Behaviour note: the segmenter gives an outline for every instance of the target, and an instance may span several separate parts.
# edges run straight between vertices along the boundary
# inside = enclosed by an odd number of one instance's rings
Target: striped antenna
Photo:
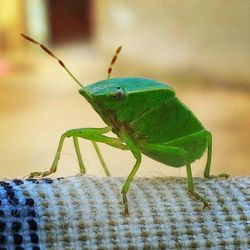
[[[23,34],[20,35],[22,36],[29,41],[35,44],[40,46],[45,52],[57,60],[59,63],[67,72],[74,80],[79,86],[80,84],[80,87],[84,89],[83,85],[79,82],[76,78],[69,70],[63,62],[62,60],[57,57],[46,47],[42,44],[41,44],[35,40]]]
[[[120,52],[122,48],[122,46],[119,46],[116,51],[114,56],[113,56],[112,60],[108,69],[108,74],[107,79],[110,79],[112,71],[112,68],[117,59],[118,55]]]

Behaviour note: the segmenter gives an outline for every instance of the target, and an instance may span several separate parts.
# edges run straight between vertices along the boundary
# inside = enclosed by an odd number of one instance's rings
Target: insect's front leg
[[[125,150],[129,148],[120,140],[121,139],[108,137],[102,134],[107,133],[113,128],[109,127],[104,127],[106,128],[86,128],[74,129],[66,131],[61,137],[53,163],[49,171],[41,172],[35,172],[31,173],[31,177],[37,176],[41,176],[43,177],[56,172],[61,153],[62,148],[65,138],[73,137],[73,140],[80,168],[81,173],[85,173],[85,167],[83,163],[78,141],[78,137],[84,138],[92,141],[96,150],[100,160],[101,155],[99,150],[95,142],[101,142],[117,148]],[[104,168],[106,174],[109,173]]]
[[[50,169],[50,170],[43,172],[33,172],[30,174],[30,178],[31,177],[39,176],[44,177],[56,172],[58,164],[58,162],[60,158],[63,144],[66,137],[69,137],[67,133],[68,132],[66,132],[61,135],[61,137],[58,146],[53,163]],[[77,155],[78,161],[80,168],[80,173],[82,174],[86,172],[86,169],[84,164],[82,158],[80,151],[79,145],[77,137],[72,135],[75,149]]]
[[[43,177],[51,174],[56,172],[57,168],[57,164],[60,158],[60,156],[62,148],[64,141],[67,136],[66,137],[66,133],[65,133],[61,136],[58,146],[57,151],[55,157],[55,158],[51,167],[50,170],[43,172],[32,172],[30,175],[30,177],[40,176]],[[78,141],[75,141],[74,139],[74,144],[75,142],[78,146]],[[81,168],[83,168],[85,171],[85,167],[83,164]],[[79,149],[79,146],[78,147]]]

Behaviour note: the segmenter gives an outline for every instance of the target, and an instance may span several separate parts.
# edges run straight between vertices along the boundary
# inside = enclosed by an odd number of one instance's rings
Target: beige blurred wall
[[[104,1],[99,0],[96,5],[97,9],[97,42],[101,45],[109,46],[110,50],[122,43],[124,48],[123,53],[135,55],[139,62],[157,69],[168,70],[183,68],[198,70],[207,74],[212,74],[228,80],[245,81],[249,81],[250,77],[250,34],[249,30],[250,16],[250,1],[244,0],[240,1],[230,0],[182,0],[178,1],[174,0],[139,0],[135,1],[131,0],[123,1],[110,0]]]

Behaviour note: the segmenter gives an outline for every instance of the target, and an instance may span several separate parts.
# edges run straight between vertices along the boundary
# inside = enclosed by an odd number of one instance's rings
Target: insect
[[[81,173],[85,173],[85,166],[82,159],[79,147],[78,138],[83,138],[92,141],[98,156],[104,168],[107,175],[110,175],[97,144],[97,143],[104,143],[116,148],[124,150],[130,150],[135,158],[135,163],[121,190],[123,199],[125,214],[129,214],[127,195],[130,186],[141,163],[142,154],[146,155],[157,161],[176,168],[186,166],[187,174],[187,185],[188,193],[195,198],[203,202],[204,208],[209,207],[209,202],[195,191],[191,169],[191,163],[200,158],[207,149],[207,160],[204,173],[204,177],[209,177],[212,153],[212,136],[210,132],[204,128],[200,121],[195,116],[190,109],[186,106],[176,97],[174,89],[169,85],[150,79],[137,77],[115,78],[111,78],[112,68],[121,50],[121,46],[117,49],[109,67],[107,79],[96,82],[87,86],[83,86],[69,70],[61,60],[57,57],[46,47],[28,36],[21,34],[24,38],[33,43],[38,45],[51,56],[55,58],[81,88],[79,92],[92,106],[106,124],[108,125],[103,128],[89,128],[71,129],[62,134],[59,143],[53,164],[49,171],[31,173],[31,176],[46,176],[56,172],[60,155],[65,138],[72,137],[80,168]],[[111,131],[117,136],[111,137],[104,135]]]

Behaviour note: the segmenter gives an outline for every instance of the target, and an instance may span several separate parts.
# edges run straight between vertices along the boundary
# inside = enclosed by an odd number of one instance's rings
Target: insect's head
[[[93,105],[99,105],[105,108],[109,107],[110,108],[113,106],[119,106],[125,102],[128,94],[125,89],[122,83],[122,82],[118,80],[123,78],[113,78],[111,79],[103,80],[87,86],[82,89],[79,90],[79,93],[83,96]]]
[[[127,98],[127,94],[125,90],[122,85],[118,84],[115,82],[115,78],[111,78],[113,79],[109,79],[101,81],[88,85],[82,89],[79,90],[79,92],[91,105],[107,124],[110,124],[109,120],[109,116],[108,113],[117,113],[118,110],[120,110],[124,109],[126,102]]]
[[[84,88],[84,90],[79,90],[80,94],[84,96],[97,112],[103,117],[102,113],[107,111],[116,114],[121,114],[130,113],[131,117],[138,115],[139,110],[152,108],[153,102],[157,103],[164,99],[170,98],[175,95],[175,93],[172,87],[168,85],[160,83],[154,80],[145,78],[137,77],[128,77],[126,78],[113,78],[105,80],[100,81],[89,85]],[[87,91],[88,95],[85,95]]]

